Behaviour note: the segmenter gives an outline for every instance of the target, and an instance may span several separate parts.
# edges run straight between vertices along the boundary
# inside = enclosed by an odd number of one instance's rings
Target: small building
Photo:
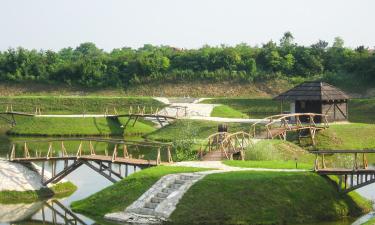
[[[287,101],[290,102],[290,113],[314,113],[327,115],[327,120],[330,122],[339,121],[343,121],[348,120],[348,101],[349,97],[341,90],[327,83],[318,81],[313,81],[309,82],[305,82],[275,97],[274,100],[279,100],[283,102]],[[317,122],[322,122],[320,121],[314,121]]]

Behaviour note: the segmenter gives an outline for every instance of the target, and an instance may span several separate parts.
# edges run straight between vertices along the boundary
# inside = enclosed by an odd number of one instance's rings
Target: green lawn
[[[362,225],[374,225],[375,223],[375,217],[366,222],[361,224]]]
[[[305,169],[309,170],[313,168],[313,164],[303,163],[299,163],[295,161],[246,161],[232,160],[228,160],[223,162],[225,164],[229,166],[239,167],[244,168],[259,168],[280,169]]]
[[[249,117],[245,114],[230,107],[226,105],[221,105],[214,107],[214,108],[212,112],[211,111],[211,116],[214,117],[234,118],[247,118]]]
[[[333,182],[313,173],[307,172],[299,173],[261,172],[255,172],[241,171],[207,175],[204,179],[199,181],[183,196],[176,209],[171,216],[172,224],[256,224],[260,225],[265,224],[288,224],[325,221],[333,221],[348,216],[357,216],[369,211],[372,205],[355,193],[345,195],[339,194]]]
[[[221,123],[209,121],[189,120],[178,120],[173,123],[155,131],[149,134],[145,135],[145,137],[155,140],[173,141],[179,139],[187,139],[185,138],[194,139],[206,139],[210,135],[216,133],[218,130],[218,125]],[[227,123],[228,127],[228,132],[245,131],[249,132],[250,128],[250,124],[240,123]]]
[[[122,211],[137,199],[153,185],[157,181],[163,176],[168,174],[201,171],[204,169],[185,167],[180,167],[158,166],[159,167],[148,168],[133,174],[119,182],[92,195],[85,199],[73,202],[71,206],[74,211],[101,220],[106,213]]]
[[[314,157],[304,149],[295,144],[287,141],[279,140],[262,140],[258,142],[253,146],[249,147],[245,152],[245,159],[253,161],[293,161],[293,162],[297,161],[298,164],[305,163],[310,165],[314,161]]]
[[[75,192],[77,188],[73,183],[69,182],[64,182],[66,183],[59,183],[50,188],[45,188],[35,191],[0,191],[0,203],[4,204],[27,203],[33,202],[41,200],[47,199],[53,196],[56,198],[63,198],[69,196]]]
[[[58,118],[28,117],[18,116],[16,119],[17,125],[7,133],[17,135],[25,135],[48,136],[115,136],[132,135],[136,135],[148,133],[153,131],[156,129],[151,126],[142,122],[142,120],[138,121],[133,128],[132,123],[128,125],[125,131],[121,126],[126,122],[127,118],[119,118],[121,119],[113,118]]]
[[[5,111],[7,105],[12,105],[14,111],[25,112],[35,112],[35,108],[37,107],[41,108],[42,115],[48,113],[54,114],[93,113],[104,113],[108,108],[108,113],[113,113],[115,108],[120,113],[128,112],[129,106],[133,106],[133,108],[137,108],[137,106],[149,106],[147,107],[153,106],[154,111],[157,107],[162,108],[164,104],[150,97],[109,97],[89,96],[85,97],[79,96],[15,96],[12,97],[0,97],[0,111]]]
[[[230,107],[247,115],[251,118],[263,118],[271,115],[280,114],[281,110],[281,106],[279,101],[275,101],[270,98],[234,98],[216,98],[204,100],[202,103],[222,104]],[[351,99],[349,102],[349,121],[353,122],[362,123],[375,123],[375,98],[371,98],[367,99]],[[290,107],[288,102],[284,102],[283,107],[283,111],[290,111]]]

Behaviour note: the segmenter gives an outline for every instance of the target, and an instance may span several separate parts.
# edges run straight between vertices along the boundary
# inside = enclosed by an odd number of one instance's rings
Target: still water
[[[0,225],[21,224],[39,225],[44,224],[102,224],[80,214],[72,212],[69,207],[72,202],[78,200],[82,199],[111,185],[112,183],[86,166],[83,165],[65,178],[75,184],[78,188],[76,192],[67,198],[61,199],[51,199],[47,201],[43,201],[26,204],[0,204]],[[347,220],[330,223],[320,223],[317,225],[358,225],[375,216],[373,212],[360,218],[355,221],[351,220]],[[5,157],[8,153],[11,140],[5,135],[0,133],[0,157]],[[375,183],[357,190],[362,195],[369,199],[375,200]],[[131,165],[128,169],[128,174],[134,173],[134,169]],[[51,167],[47,165],[46,170],[51,171]],[[57,165],[57,167],[62,167],[62,163]],[[136,172],[141,168],[135,168]]]

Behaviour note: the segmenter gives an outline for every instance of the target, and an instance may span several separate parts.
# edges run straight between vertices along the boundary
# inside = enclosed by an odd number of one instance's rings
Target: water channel
[[[101,224],[81,214],[73,213],[70,209],[70,204],[74,201],[82,199],[111,185],[112,183],[102,176],[92,171],[91,169],[84,165],[66,177],[66,179],[72,182],[78,187],[77,191],[67,198],[61,199],[51,199],[47,201],[43,201],[26,204],[0,204],[0,225],[21,224],[30,224],[34,225],[49,224]],[[320,223],[317,225],[358,225],[365,221],[375,216],[373,212],[360,218],[355,221],[351,220],[346,220],[327,223]],[[9,145],[12,139],[4,134],[4,132],[0,132],[0,157],[6,157],[9,152]],[[375,201],[375,183],[359,189],[356,191],[367,198]],[[128,174],[134,173],[134,169],[132,166],[128,168]],[[47,164],[46,169],[50,171],[52,169]],[[62,162],[56,166],[58,167],[62,167]],[[136,167],[136,171],[141,169]]]

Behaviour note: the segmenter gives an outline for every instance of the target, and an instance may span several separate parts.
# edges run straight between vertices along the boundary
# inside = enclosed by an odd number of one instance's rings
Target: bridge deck
[[[365,174],[363,175],[370,174],[375,174],[375,169],[355,169],[357,170],[349,169],[320,169],[316,171],[318,174],[325,175],[338,175],[355,174]]]

